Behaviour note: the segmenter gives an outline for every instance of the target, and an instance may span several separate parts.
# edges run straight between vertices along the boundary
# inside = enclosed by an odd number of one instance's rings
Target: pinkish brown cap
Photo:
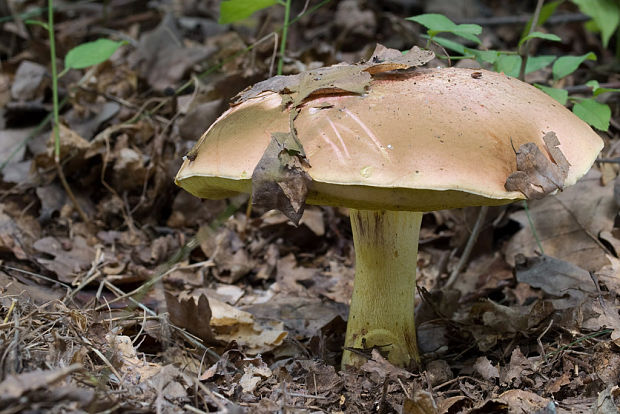
[[[364,93],[313,94],[296,107],[301,111],[293,123],[310,165],[306,170],[312,180],[306,201],[311,204],[334,205],[365,209],[426,211],[475,205],[498,205],[525,198],[520,191],[506,191],[506,179],[517,170],[515,151],[528,142],[536,144],[547,159],[553,159],[545,149],[543,136],[554,131],[559,141],[559,148],[570,164],[564,185],[571,185],[588,171],[603,145],[601,138],[584,122],[552,98],[532,86],[503,74],[481,70],[446,68],[417,71],[401,76],[379,76],[371,80]],[[177,174],[176,183],[194,195],[206,198],[223,198],[242,192],[251,193],[251,179],[253,171],[271,140],[272,133],[289,131],[290,107],[283,109],[287,101],[284,94],[266,90],[257,93],[225,112],[204,134]]]

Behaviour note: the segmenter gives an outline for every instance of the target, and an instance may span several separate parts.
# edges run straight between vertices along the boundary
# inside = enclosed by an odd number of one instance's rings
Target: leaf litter
[[[381,77],[401,77],[433,58],[430,53],[411,48],[409,53],[378,47],[372,56],[354,43],[360,39],[370,42],[379,37],[403,51],[412,45],[390,31],[389,25],[371,24],[374,10],[348,1],[336,6],[341,19],[351,10],[365,23],[346,29],[353,35],[339,40],[338,45],[297,39],[300,52],[289,51],[285,74],[240,92],[246,86],[268,77],[271,48],[259,46],[250,54],[234,55],[246,46],[248,28],[210,31],[209,27],[219,27],[208,16],[198,26],[170,14],[164,20],[156,9],[145,9],[138,16],[108,9],[111,30],[138,40],[119,50],[110,61],[84,72],[71,71],[60,80],[69,100],[62,113],[61,150],[65,175],[91,222],[81,223],[51,168],[50,130],[33,128],[49,109],[48,55],[32,48],[25,55],[12,54],[0,81],[0,162],[21,145],[2,175],[0,200],[0,343],[5,351],[0,371],[0,407],[21,410],[109,411],[135,410],[185,412],[611,412],[617,402],[619,389],[610,386],[620,375],[618,289],[620,289],[618,226],[613,188],[618,170],[603,168],[604,176],[596,168],[581,183],[542,200],[531,200],[529,211],[544,252],[539,251],[525,212],[515,206],[493,212],[463,277],[452,291],[438,291],[459,256],[460,234],[467,238],[469,226],[453,212],[439,212],[424,216],[419,266],[420,284],[432,291],[418,296],[426,312],[417,312],[420,344],[427,351],[424,369],[415,373],[394,367],[375,351],[361,369],[339,369],[345,323],[355,267],[347,209],[304,207],[303,148],[295,144],[294,119],[290,131],[281,131],[267,157],[276,177],[282,169],[297,171],[277,186],[286,208],[299,223],[293,227],[283,215],[255,206],[250,215],[238,209],[245,201],[201,201],[175,189],[170,180],[188,146],[204,128],[200,122],[216,117],[224,102],[238,94],[236,103],[270,90],[285,95],[284,104],[298,106],[320,94],[365,94],[368,81]],[[565,171],[551,135],[546,149],[518,148],[525,160],[517,164],[525,179],[517,179],[517,188],[533,197],[562,189]],[[58,10],[58,36],[73,45],[86,40],[84,27],[102,24],[79,9],[73,14]],[[226,60],[222,70],[202,78],[195,88],[166,97],[166,93],[206,68]],[[317,21],[331,22],[320,27],[313,20],[300,20],[310,34],[333,26],[333,9],[316,10]],[[19,36],[2,44],[27,46]],[[364,63],[317,67],[367,59]],[[0,38],[10,36],[3,25]]]

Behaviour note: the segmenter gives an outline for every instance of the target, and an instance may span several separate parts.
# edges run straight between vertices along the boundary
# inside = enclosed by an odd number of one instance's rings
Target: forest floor
[[[420,241],[416,319],[423,366],[410,370],[394,367],[376,350],[360,368],[339,369],[354,274],[354,252],[347,208],[308,206],[297,228],[280,212],[247,208],[247,196],[215,201],[197,199],[175,186],[174,177],[185,155],[210,124],[228,107],[231,98],[248,86],[275,74],[274,35],[282,23],[284,8],[278,4],[234,25],[217,24],[219,1],[170,1],[112,0],[105,2],[56,2],[55,38],[61,71],[65,54],[77,45],[103,37],[128,41],[108,61],[85,70],[70,70],[60,78],[62,168],[83,216],[61,184],[54,162],[50,115],[52,107],[49,43],[46,29],[26,19],[46,21],[45,1],[5,2],[0,5],[0,108],[0,412],[181,412],[514,413],[617,413],[620,396],[620,236],[618,163],[598,162],[582,180],[557,195],[529,203],[490,208],[467,265],[450,289],[442,288],[458,262],[478,214],[478,208],[439,211],[424,215]],[[536,2],[483,1],[330,1],[310,1],[305,14],[290,26],[284,74],[368,58],[377,42],[403,51],[425,43],[420,26],[403,18],[427,12],[443,13],[460,23],[482,23],[484,47],[513,51]],[[604,49],[599,36],[587,30],[576,6],[566,1],[554,14],[576,17],[549,21],[542,30],[562,37],[561,43],[536,43],[530,54],[581,55],[592,51],[598,56],[555,85],[586,97],[592,95],[585,82],[593,79],[612,86],[620,81],[612,46]],[[606,145],[600,158],[620,157],[620,101],[617,93],[601,97],[613,110],[609,131],[599,133]],[[551,68],[545,67],[526,75],[526,82],[550,84]],[[475,60],[450,61],[458,66],[477,67]],[[293,2],[293,17],[303,12],[304,2]],[[448,66],[448,61],[435,59],[430,64]],[[498,16],[509,20],[500,25],[493,23]]]

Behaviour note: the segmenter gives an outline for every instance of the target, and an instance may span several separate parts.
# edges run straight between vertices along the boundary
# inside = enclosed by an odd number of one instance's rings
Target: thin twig
[[[483,26],[493,26],[516,25],[526,24],[530,20],[530,15],[523,15],[521,16],[502,16],[484,17],[468,19],[454,19],[454,22],[458,24],[475,24]],[[591,17],[585,14],[579,13],[564,13],[562,14],[552,15],[547,21],[548,24],[559,24],[577,22],[585,22],[591,20]]]
[[[542,339],[546,334],[549,330],[553,324],[553,319],[551,319],[548,325],[545,329],[537,338],[537,342],[539,346],[540,350],[540,354],[542,355],[545,360],[546,363],[547,361],[547,357],[545,353],[543,344],[542,343]]]
[[[481,206],[479,210],[477,218],[469,238],[462,254],[457,265],[453,270],[448,280],[445,285],[446,288],[451,288],[456,281],[459,274],[464,267],[468,260],[472,250],[477,240],[487,214],[488,206]]]

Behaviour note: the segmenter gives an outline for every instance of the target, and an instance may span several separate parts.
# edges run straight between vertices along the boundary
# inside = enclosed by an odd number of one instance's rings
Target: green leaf
[[[436,37],[430,38],[430,36],[423,36],[429,38],[434,42],[446,49],[451,50],[458,53],[462,55],[467,55],[466,49],[463,45],[459,43],[452,40],[441,37]]]
[[[557,59],[554,63],[552,70],[553,74],[553,78],[557,80],[566,76],[574,72],[579,66],[582,63],[586,60],[596,60],[597,58],[593,52],[590,52],[581,56],[564,56]]]
[[[432,38],[437,34],[447,32],[466,39],[478,44],[482,43],[477,36],[482,32],[482,27],[474,24],[461,24],[457,25],[445,16],[440,14],[431,13],[406,18],[406,20],[410,20],[418,23],[424,26],[428,29],[428,33]]]
[[[518,77],[520,69],[522,62],[521,56],[517,55],[513,55],[501,54],[495,63],[494,68],[495,72],[502,72],[507,75],[514,77]]]
[[[519,41],[518,46],[519,47],[521,47],[523,43],[524,43],[529,40],[534,38],[538,38],[553,41],[561,41],[560,37],[554,34],[539,32],[533,32],[528,35],[524,37]]]
[[[277,0],[223,0],[220,5],[220,16],[217,23],[224,24],[236,22],[247,18],[257,11],[268,8],[280,2]]]
[[[542,55],[540,56],[529,56],[526,66],[526,74],[539,70],[547,66],[553,62],[558,56],[552,55]]]
[[[600,103],[593,99],[584,99],[574,104],[572,111],[584,121],[598,129],[604,131],[608,131],[611,114],[611,110],[608,105]]]
[[[108,39],[103,38],[95,41],[81,44],[70,50],[65,57],[65,70],[72,69],[80,69],[99,64],[105,61],[121,46],[128,43],[125,41],[116,42]]]
[[[620,92],[620,89],[616,88],[610,88],[600,87],[600,85],[598,81],[594,80],[589,80],[591,81],[586,82],[586,85],[592,87],[592,92],[594,97],[595,97],[603,93],[610,92]]]
[[[571,0],[578,6],[581,11],[591,17],[601,31],[601,36],[604,48],[606,48],[611,37],[620,24],[620,2],[617,0]]]
[[[564,0],[559,0],[551,2],[544,5],[541,9],[538,20],[537,26],[543,25],[555,11],[556,9]],[[533,18],[534,17],[530,18],[525,27],[522,34],[522,37],[527,35],[529,33]]]
[[[491,50],[481,50],[465,48],[466,52],[475,55],[477,60],[481,63],[487,62],[485,63],[495,64],[500,55],[499,51]]]
[[[563,105],[565,105],[568,99],[568,91],[562,89],[550,87],[538,84],[534,84],[534,86],[546,93],[553,98]]]

